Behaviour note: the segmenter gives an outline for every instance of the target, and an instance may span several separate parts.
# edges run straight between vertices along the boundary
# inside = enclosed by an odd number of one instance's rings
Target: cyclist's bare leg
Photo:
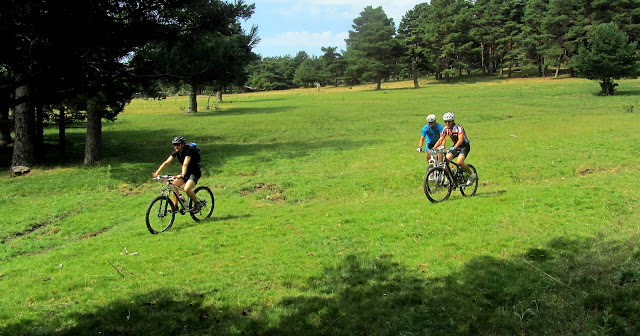
[[[180,188],[184,183],[185,182],[181,179],[176,179],[175,181],[174,179],[173,185],[177,187],[176,189],[176,193],[177,193],[179,197],[180,193]],[[177,207],[179,202],[178,202],[174,193],[171,193],[171,198],[173,202]]]
[[[184,186],[184,190],[185,192],[194,203],[196,203],[198,200],[196,195],[195,192],[194,193],[196,183],[192,180],[188,180],[185,184]]]
[[[473,172],[469,167],[464,161],[466,157],[466,156],[463,155],[459,155],[457,159],[457,164],[463,168],[470,176],[471,174],[472,176]]]
[[[453,176],[451,170],[449,166],[449,164],[445,164],[445,171],[452,179],[453,181]],[[446,157],[449,161],[453,160],[453,154],[447,152]]]

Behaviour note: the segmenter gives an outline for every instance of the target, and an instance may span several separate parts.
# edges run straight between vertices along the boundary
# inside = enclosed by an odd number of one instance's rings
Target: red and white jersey
[[[464,134],[464,140],[463,144],[469,144],[470,142],[464,129],[461,125],[457,124],[456,124],[451,128],[447,126],[443,129],[442,135],[448,135],[455,145],[458,141],[459,137],[460,134]]]

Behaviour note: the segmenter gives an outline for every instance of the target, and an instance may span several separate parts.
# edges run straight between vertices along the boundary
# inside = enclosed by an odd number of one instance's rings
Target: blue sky
[[[247,4],[254,3],[256,7],[255,12],[251,19],[242,23],[246,31],[253,25],[258,25],[258,34],[261,40],[253,51],[265,57],[290,55],[294,56],[300,51],[306,51],[309,55],[322,56],[321,47],[337,47],[338,53],[346,48],[344,41],[352,27],[353,21],[366,6],[382,7],[388,17],[392,18],[397,27],[405,13],[416,5],[426,1],[406,0],[372,0],[366,1],[355,0],[245,0]]]

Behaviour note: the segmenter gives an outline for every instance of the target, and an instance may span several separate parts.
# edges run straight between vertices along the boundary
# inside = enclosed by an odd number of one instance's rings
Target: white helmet
[[[432,122],[435,122],[436,120],[436,116],[435,114],[431,114],[429,115],[428,115],[426,119],[428,123]]]
[[[445,121],[454,121],[455,119],[455,114],[451,112],[448,112],[444,114],[443,119]]]

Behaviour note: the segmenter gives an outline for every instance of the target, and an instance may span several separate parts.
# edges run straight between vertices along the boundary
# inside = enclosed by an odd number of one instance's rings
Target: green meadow
[[[84,125],[67,129],[69,154],[66,163],[36,167],[27,177],[1,177],[0,234],[0,335],[429,335],[640,335],[640,157],[640,80],[619,81],[617,96],[601,97],[596,82],[579,79],[485,79],[473,77],[449,84],[428,80],[415,90],[409,82],[383,83],[383,91],[371,86],[311,89],[226,95],[217,109],[205,109],[208,96],[199,97],[199,113],[186,115],[187,97],[132,101],[115,122],[103,122],[103,159],[99,166],[83,167]],[[150,175],[172,151],[171,140],[176,134],[198,143],[206,170],[199,184],[211,186],[217,201],[212,218],[198,224],[188,216],[178,216],[170,231],[152,236],[143,222],[147,205],[162,188]],[[416,152],[421,129],[431,112],[440,117],[451,110],[470,138],[472,149],[467,161],[478,169],[478,195],[467,198],[455,190],[448,201],[432,205],[421,191],[426,165],[425,155]],[[61,162],[56,151],[57,129],[46,129],[48,162]],[[8,166],[10,153],[3,149],[1,165]],[[180,167],[175,163],[164,172],[175,174]]]

